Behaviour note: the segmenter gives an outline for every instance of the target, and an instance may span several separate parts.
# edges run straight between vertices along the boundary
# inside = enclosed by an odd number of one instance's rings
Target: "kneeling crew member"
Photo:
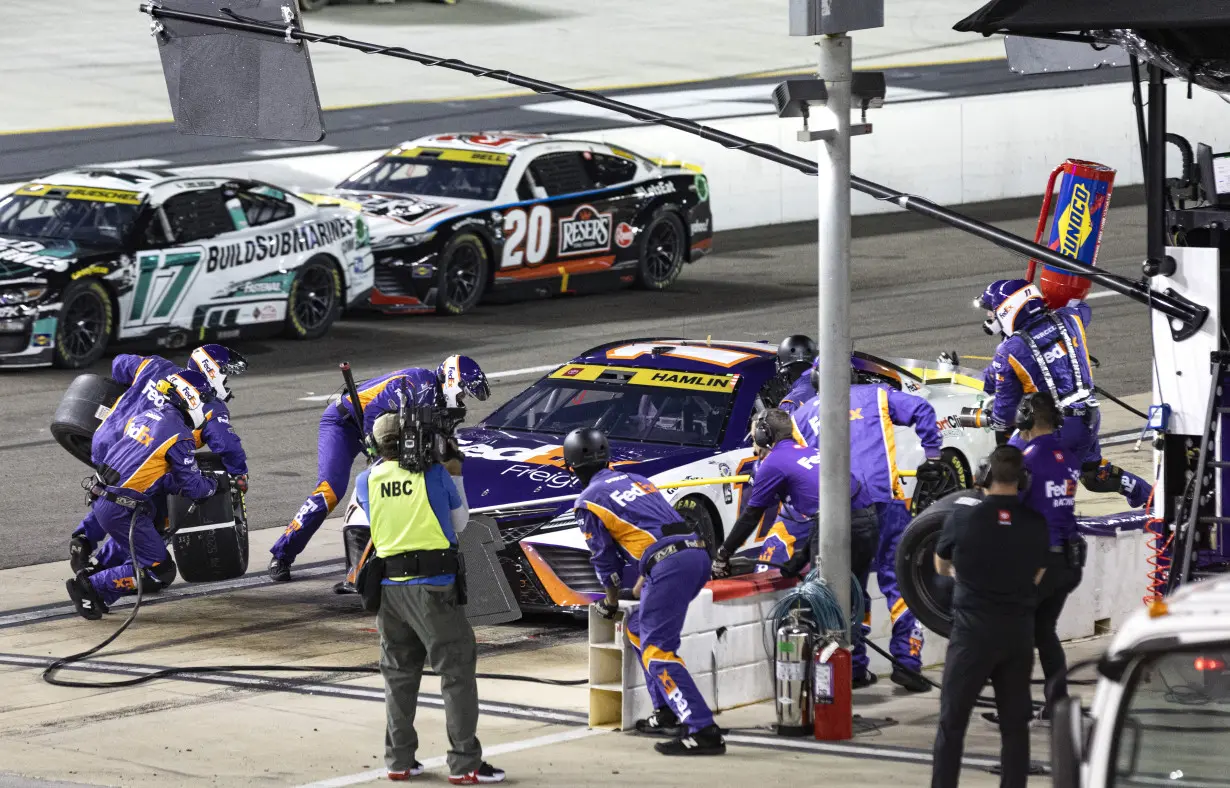
[[[415,758],[419,742],[414,724],[420,682],[425,659],[440,676],[450,748],[447,757],[451,784],[481,784],[503,782],[506,773],[482,761],[482,747],[476,736],[479,708],[476,678],[476,640],[459,595],[457,539],[468,521],[468,512],[451,477],[443,466],[435,463],[422,473],[414,473],[399,466],[399,414],[387,412],[376,419],[372,433],[382,460],[361,473],[356,482],[356,500],[368,515],[374,552],[386,562],[377,626],[381,636],[381,671],[385,681],[387,722],[385,761],[389,779],[401,781],[422,773],[424,766]]]
[[[149,409],[126,422],[122,437],[109,449],[88,487],[93,507],[80,528],[84,530],[91,525],[110,537],[116,562],[107,568],[80,570],[65,586],[80,616],[97,621],[120,596],[135,594],[139,581],[145,591],[159,590],[171,584],[178,572],[152,519],[154,509],[152,501],[161,495],[176,494],[199,501],[211,497],[217,489],[217,479],[203,476],[196,462],[192,430],[204,424],[204,401],[213,395],[206,379],[198,373],[186,370],[173,374],[157,385],[166,405]],[[129,530],[143,577],[135,577],[129,550]]]
[[[654,712],[635,726],[639,732],[672,735],[674,739],[654,745],[664,755],[724,755],[725,742],[704,699],[677,652],[688,606],[709,580],[709,557],[704,540],[697,536],[651,482],[642,476],[610,469],[610,446],[603,431],[587,428],[570,431],[563,443],[563,463],[585,487],[575,504],[577,523],[585,538],[598,579],[606,589],[606,597],[595,604],[600,614],[609,619],[616,615],[624,567],[636,561],[640,576],[633,594],[639,592],[640,604],[626,622],[627,637],[640,656]]]
[[[1049,719],[1054,700],[1067,696],[1066,657],[1057,632],[1057,623],[1068,596],[1080,585],[1085,558],[1085,542],[1079,533],[1075,513],[1076,486],[1081,474],[1081,463],[1071,451],[1064,448],[1056,431],[1062,417],[1049,394],[1040,392],[1023,397],[1016,414],[1016,423],[1020,436],[1026,443],[1023,453],[1025,466],[1032,476],[1031,486],[1024,496],[1025,504],[1045,517],[1049,532],[1049,548],[1044,565],[1046,572],[1038,588],[1038,604],[1035,615],[1034,640],[1046,681],[1046,704],[1041,713],[1042,719]]]
[[[953,620],[942,681],[940,718],[934,745],[932,788],[955,788],[958,784],[966,731],[977,697],[989,679],[993,685],[1001,732],[1001,788],[1025,788],[1029,770],[1029,722],[1032,715],[1030,684],[1033,662],[1033,620],[1037,597],[1037,584],[1044,574],[1049,533],[1044,518],[1021,502],[1020,494],[1031,486],[1020,449],[1000,445],[979,472],[978,486],[987,489],[986,498],[963,497],[946,521],[935,552],[935,571],[956,578],[952,604]]]

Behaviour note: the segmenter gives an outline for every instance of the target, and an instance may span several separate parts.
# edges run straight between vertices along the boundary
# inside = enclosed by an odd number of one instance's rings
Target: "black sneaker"
[[[104,613],[109,613],[109,608],[85,575],[81,574],[76,577],[66,581],[66,589],[79,615],[88,620],[100,620]]]
[[[339,595],[354,594],[358,594],[358,589],[351,583],[346,581],[342,581],[334,584],[333,589],[334,593]]]
[[[291,574],[290,572],[291,562],[284,559],[273,557],[269,563],[268,574],[271,579],[276,582],[286,582],[291,580]]]
[[[911,693],[919,693],[928,692],[932,689],[932,685],[925,680],[920,674],[909,672],[899,667],[894,667],[891,677],[891,681]]]
[[[484,761],[478,769],[459,775],[449,775],[449,783],[462,785],[471,784],[490,784],[504,782],[506,775],[504,770],[496,768]]]
[[[685,732],[669,741],[657,743],[653,746],[658,753],[670,756],[705,756],[726,754],[726,746],[720,730],[714,723],[702,729],[690,734]]]
[[[654,735],[664,735],[677,738],[681,732],[678,719],[673,710],[668,707],[664,706],[656,709],[645,719],[636,721],[635,728],[639,733]]]
[[[865,671],[862,676],[852,679],[852,689],[861,689],[866,688],[875,684],[878,682],[878,676],[870,671]]]
[[[1030,717],[1029,727],[1033,727],[1037,725],[1049,726],[1050,722],[1049,715],[1043,713]],[[986,712],[981,715],[984,721],[999,729],[999,718],[997,712]]]
[[[74,535],[70,540],[69,550],[70,558],[70,567],[75,575],[90,568],[92,555],[94,551],[94,545],[83,535]]]

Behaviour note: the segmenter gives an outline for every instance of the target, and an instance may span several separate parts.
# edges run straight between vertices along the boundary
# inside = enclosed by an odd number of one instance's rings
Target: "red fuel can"
[[[850,651],[841,647],[833,640],[823,648],[817,649],[813,662],[813,674],[812,679],[814,732],[816,740],[848,740],[852,738],[852,661]]]
[[[1091,265],[1096,264],[1116,172],[1112,168],[1093,162],[1068,159],[1051,173],[1044,199],[1034,241],[1040,244],[1053,208],[1053,216],[1046,244],[1048,248]],[[1084,299],[1092,285],[1089,280],[1043,264],[1039,284],[1048,308],[1059,308],[1073,299]],[[1027,278],[1033,282],[1038,261],[1030,260]],[[1054,196],[1057,179],[1059,183],[1058,197]]]

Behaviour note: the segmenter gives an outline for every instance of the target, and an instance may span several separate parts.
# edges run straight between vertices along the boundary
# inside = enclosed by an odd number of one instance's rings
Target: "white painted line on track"
[[[1112,290],[1105,290],[1092,293],[1086,296],[1085,301],[1091,300],[1123,295],[1122,294]]]
[[[552,371],[561,365],[559,364],[545,365],[490,373],[486,375],[489,380],[514,377]],[[335,394],[326,394],[322,395],[311,395],[298,398],[298,401],[313,402],[323,402],[329,400]]]
[[[571,730],[482,748],[484,759],[490,757],[563,743],[609,733],[610,730],[579,728]],[[306,784],[297,788],[337,788],[385,779],[388,771],[382,768]],[[438,769],[446,765],[446,756],[438,756],[421,761],[426,770]]]
[[[317,144],[294,147],[253,150],[245,152],[248,156],[264,157],[271,157],[315,153],[324,153],[338,150],[337,146],[325,144]]]

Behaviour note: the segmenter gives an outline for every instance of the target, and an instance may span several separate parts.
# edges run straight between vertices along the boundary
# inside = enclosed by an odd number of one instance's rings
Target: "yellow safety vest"
[[[412,473],[401,468],[396,461],[387,460],[369,469],[368,477],[368,505],[372,541],[377,555],[383,558],[412,551],[425,550],[445,550],[451,546],[430,504],[425,477],[420,473]],[[393,580],[405,580],[409,577],[394,577]]]

